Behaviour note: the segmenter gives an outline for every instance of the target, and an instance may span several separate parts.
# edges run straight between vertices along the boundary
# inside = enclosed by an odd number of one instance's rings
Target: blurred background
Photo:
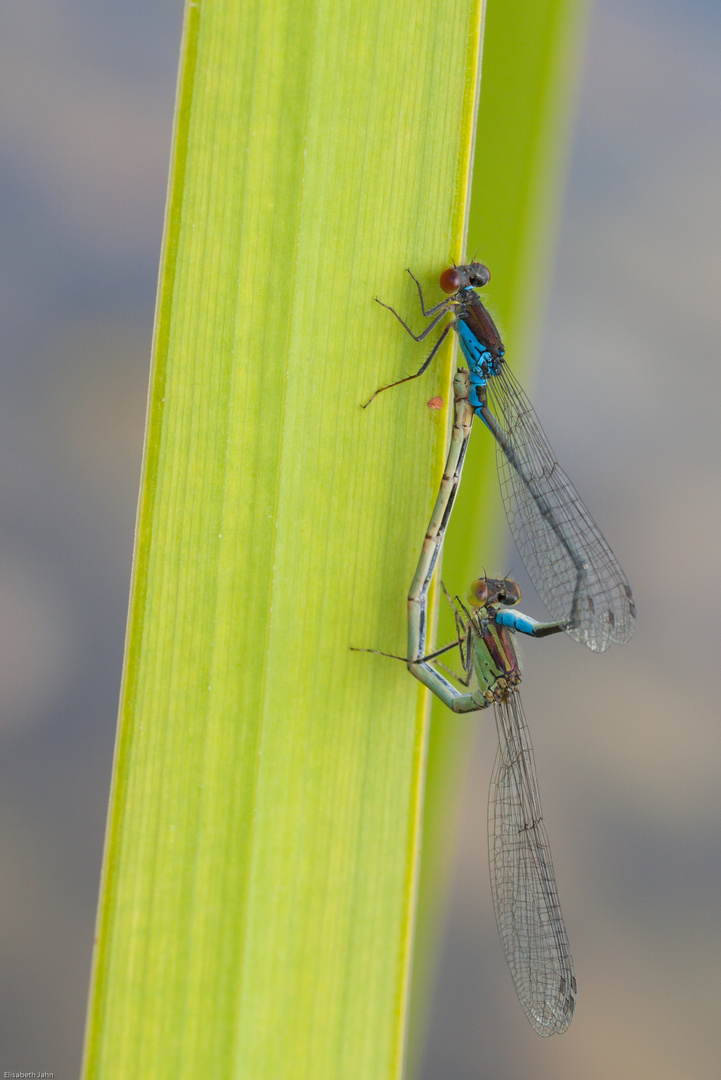
[[[557,256],[551,270],[553,285],[533,397],[552,444],[611,542],[634,586],[641,619],[633,643],[597,658],[569,641],[532,643],[524,650],[524,695],[561,895],[579,979],[579,1008],[568,1034],[543,1041],[530,1029],[515,999],[492,918],[485,850],[486,797],[496,738],[492,723],[473,721],[475,747],[462,790],[449,905],[422,1069],[423,1080],[672,1080],[715,1080],[721,1072],[721,1028],[715,1015],[721,992],[721,668],[712,612],[721,605],[720,495],[721,282],[721,8],[710,0],[597,0],[592,13]],[[120,675],[154,303],[182,13],[176,0],[4,0],[0,13],[0,809],[0,1069],[48,1069],[61,1080],[78,1074]],[[543,616],[528,586],[523,610]],[[507,568],[523,581],[518,557],[509,552]]]
[[[542,1041],[531,1029],[517,1003],[499,943],[490,899],[486,847],[486,801],[496,739],[493,722],[475,721],[475,748],[461,795],[450,900],[422,1070],[422,1080],[716,1080],[721,1074],[721,1030],[717,1017],[721,986],[721,665],[712,612],[721,604],[721,428],[716,413],[721,391],[721,6],[703,0],[598,0],[592,7],[548,316],[542,332],[532,396],[551,443],[609,540],[633,585],[640,614],[632,643],[597,657],[569,640],[529,642],[523,650],[523,700],[534,744],[542,799],[579,985],[577,1012],[568,1033]],[[523,583],[523,610],[544,617],[516,554],[511,550],[503,567]]]

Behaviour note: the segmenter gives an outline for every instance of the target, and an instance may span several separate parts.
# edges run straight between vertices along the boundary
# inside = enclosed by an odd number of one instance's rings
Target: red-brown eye
[[[472,606],[482,607],[486,605],[488,598],[488,585],[485,578],[478,580],[471,585],[469,596],[469,600]]]
[[[439,283],[441,288],[445,293],[450,294],[455,292],[459,289],[461,282],[457,269],[454,267],[446,270],[441,274]]]

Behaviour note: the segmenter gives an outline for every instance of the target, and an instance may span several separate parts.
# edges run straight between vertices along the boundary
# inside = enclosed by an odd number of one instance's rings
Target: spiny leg
[[[465,625],[463,621],[459,624],[457,619],[458,645],[461,656],[461,665],[464,672],[463,677],[441,662],[437,666],[453,677],[464,687],[469,687],[473,673],[473,665],[472,652],[474,629],[472,624]]]
[[[420,377],[426,370],[433,360],[453,325],[449,323],[443,330],[428,356],[420,368],[416,373],[398,380],[389,384],[377,388],[373,395],[360,407],[366,409],[379,393]],[[432,329],[438,321],[436,318],[428,329]],[[443,316],[444,312],[440,314],[439,319]],[[401,322],[400,317],[394,312]],[[406,330],[410,329],[406,326]]]
[[[416,285],[419,295],[420,304],[423,315],[428,318],[433,316],[434,314],[442,309],[449,310],[453,303],[453,299],[447,299],[445,298],[432,308],[426,310],[424,300],[422,289],[419,281],[415,277],[411,270],[407,267],[407,271]]]
[[[419,335],[416,335],[395,309],[391,306],[380,300],[376,297],[375,299],[378,304],[393,313],[394,315],[411,337],[417,342],[423,341],[438,324],[449,309],[447,300],[442,301],[440,305],[428,312],[424,310],[423,314],[429,317],[442,308],[430,324],[425,327]]]
[[[424,656],[415,659],[414,663],[426,663],[451,650],[459,647],[463,647],[460,641],[456,640]],[[407,657],[383,651],[369,648],[351,646],[348,647],[353,651],[364,652],[399,660],[406,664],[410,663]]]

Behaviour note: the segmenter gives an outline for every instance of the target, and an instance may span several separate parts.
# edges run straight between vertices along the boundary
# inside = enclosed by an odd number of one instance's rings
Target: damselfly
[[[468,606],[453,600],[457,640],[433,652],[425,654],[428,623],[428,593],[460,481],[473,416],[468,372],[458,371],[454,380],[455,406],[453,431],[441,485],[408,598],[408,656],[403,658],[411,672],[457,714],[494,708],[499,744],[490,787],[488,821],[490,871],[494,908],[502,945],[521,1005],[534,1029],[543,1036],[565,1031],[571,1022],[576,1000],[576,980],[558,897],[548,839],[542,816],[532,747],[518,689],[521,675],[510,630],[540,637],[568,629],[566,622],[540,623],[512,609],[521,597],[516,582],[483,578],[472,585]],[[458,677],[449,672],[468,692],[460,691],[433,663],[440,655],[458,647],[463,671]]]
[[[510,608],[520,600],[520,589],[514,581],[482,578],[471,585],[468,607],[457,599],[453,601],[462,674],[456,677],[463,687],[476,686],[471,693],[461,693],[432,665],[432,658],[423,657],[424,681],[454,711],[471,711],[493,705],[498,738],[498,748],[491,778],[488,807],[488,838],[490,874],[494,909],[501,942],[520,1003],[531,1025],[542,1036],[565,1031],[571,1022],[576,1001],[577,987],[567,934],[559,902],[548,837],[542,814],[532,745],[519,690],[521,674],[511,629],[539,637],[564,630],[564,623],[541,624]],[[431,672],[438,678],[436,687],[432,686]]]
[[[440,277],[440,287],[451,296],[427,310],[420,284],[409,270],[418,290],[423,315],[433,321],[417,336],[393,308],[385,304],[415,341],[422,341],[448,313],[452,315],[420,369],[413,375],[379,388],[367,403],[384,390],[419,377],[427,369],[451,329],[455,329],[470,370],[470,404],[496,439],[499,480],[509,525],[530,578],[553,618],[569,622],[568,634],[595,651],[603,651],[612,643],[627,643],[634,630],[636,610],[632,592],[624,572],[568,477],[558,464],[534,410],[506,362],[500,334],[475,289],[487,286],[491,274],[485,265],[477,262],[447,269]]]

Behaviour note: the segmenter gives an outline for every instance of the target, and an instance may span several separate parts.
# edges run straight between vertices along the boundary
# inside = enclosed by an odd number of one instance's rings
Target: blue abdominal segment
[[[525,634],[533,636],[538,623],[533,619],[518,611],[505,609],[497,611],[495,620],[498,625],[513,629]]]

